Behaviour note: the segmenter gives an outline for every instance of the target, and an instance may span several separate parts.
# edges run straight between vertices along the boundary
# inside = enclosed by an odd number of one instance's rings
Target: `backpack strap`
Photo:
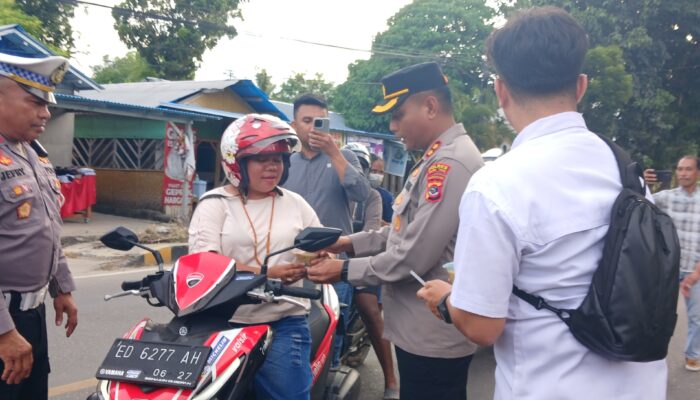
[[[526,292],[514,285],[513,286],[512,293],[518,297],[531,305],[538,310],[546,309],[554,313],[561,319],[562,319],[565,323],[570,316],[570,313],[566,310],[560,309],[550,305],[541,297]]]
[[[615,157],[620,175],[621,182],[623,187],[644,195],[646,194],[646,184],[642,184],[639,179],[642,175],[641,166],[636,162],[632,160],[628,153],[610,139],[603,135],[597,134],[598,137],[607,144],[612,151]]]

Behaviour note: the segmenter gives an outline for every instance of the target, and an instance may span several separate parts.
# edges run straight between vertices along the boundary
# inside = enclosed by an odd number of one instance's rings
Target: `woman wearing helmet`
[[[272,116],[250,114],[232,123],[224,132],[221,141],[222,165],[229,183],[203,194],[193,216],[189,229],[189,252],[211,251],[233,258],[239,270],[258,272],[266,256],[293,243],[295,236],[304,228],[321,225],[314,211],[301,196],[279,187],[287,177],[290,155],[298,142],[295,132],[288,124]],[[237,323],[250,324],[267,323],[273,327],[275,335],[264,363],[256,375],[254,388],[257,398],[272,399],[308,399],[312,383],[310,363],[311,340],[304,307],[285,303],[264,303],[239,307],[231,320]],[[294,262],[294,255],[288,252],[269,258],[268,278],[283,280],[286,285],[301,286],[306,272],[304,264]]]

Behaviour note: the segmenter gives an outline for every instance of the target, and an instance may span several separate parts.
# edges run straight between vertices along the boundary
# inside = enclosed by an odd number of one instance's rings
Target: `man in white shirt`
[[[600,259],[614,201],[622,188],[615,159],[607,145],[587,128],[576,107],[587,87],[587,77],[580,72],[588,46],[585,30],[562,9],[548,7],[526,10],[513,18],[501,29],[493,33],[487,42],[488,58],[498,74],[495,90],[506,117],[518,134],[511,151],[475,174],[461,199],[459,232],[455,249],[455,279],[453,287],[442,281],[430,281],[418,292],[437,317],[454,323],[465,336],[481,345],[493,344],[497,363],[495,399],[665,399],[667,373],[665,361],[641,363],[611,361],[593,353],[575,339],[564,322],[548,310],[538,310],[512,294],[513,285],[544,299],[557,308],[577,308],[584,299]]]

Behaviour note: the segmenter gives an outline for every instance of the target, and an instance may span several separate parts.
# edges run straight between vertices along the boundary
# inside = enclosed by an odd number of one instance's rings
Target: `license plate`
[[[198,379],[207,361],[208,356],[211,349],[206,346],[192,346],[168,343],[156,343],[125,339],[116,339],[96,374],[96,378],[137,383],[155,386],[166,386],[191,389],[195,387]]]

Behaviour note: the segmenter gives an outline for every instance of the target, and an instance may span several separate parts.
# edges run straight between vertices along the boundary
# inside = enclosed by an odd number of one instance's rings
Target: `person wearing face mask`
[[[237,269],[258,273],[267,255],[290,245],[298,233],[308,227],[320,227],[321,223],[313,209],[300,195],[280,187],[288,175],[290,154],[298,142],[296,132],[285,122],[267,115],[249,114],[232,123],[223,134],[221,142],[222,164],[229,183],[204,194],[193,216],[189,229],[189,252],[213,252],[235,259]],[[309,399],[312,382],[312,374],[309,361],[311,356],[311,339],[304,306],[285,303],[263,303],[239,307],[232,318],[232,322],[246,324],[268,323],[275,332],[274,339],[267,352],[265,361],[255,376],[254,389],[257,399]],[[271,279],[278,279],[287,285],[300,287],[306,272],[304,264],[295,262],[293,252],[286,252],[270,258],[267,276]],[[309,303],[307,299],[298,299],[303,303]]]
[[[377,190],[369,190],[366,199],[361,202],[351,202],[350,207],[353,212],[353,232],[367,231],[379,229],[381,227],[382,215],[382,201],[381,196]],[[361,167],[360,171],[363,177],[367,177],[370,170],[370,153],[365,145],[358,143],[349,143],[343,147],[343,149],[352,151],[357,157]]]
[[[368,177],[371,187],[378,191],[382,200],[382,226],[390,225],[393,215],[393,211],[392,207],[394,200],[393,195],[387,190],[381,186],[384,180],[384,162],[382,158],[371,152],[370,157],[371,164]]]
[[[381,285],[355,287],[353,301],[367,330],[372,345],[383,372],[385,384],[383,400],[399,399],[398,382],[395,374],[391,347],[391,343],[382,338],[384,323],[382,316],[381,293]],[[355,205],[354,225],[360,223],[355,232],[377,230],[384,226],[382,214],[382,196],[377,188],[383,178],[383,174],[374,173],[375,182],[369,181],[374,190],[370,190],[367,200]],[[350,143],[343,148],[353,151],[359,160],[364,176],[372,175],[370,167],[375,164],[371,162],[373,156],[364,145],[357,143]],[[346,361],[352,365],[353,361],[351,354]],[[379,184],[375,183],[379,179]]]

